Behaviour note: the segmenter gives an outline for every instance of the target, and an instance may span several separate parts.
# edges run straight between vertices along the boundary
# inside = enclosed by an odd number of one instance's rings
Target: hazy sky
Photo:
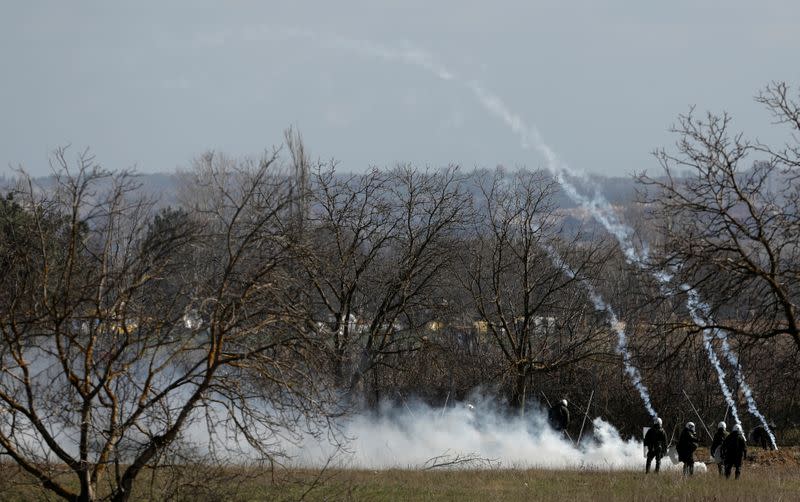
[[[291,124],[299,128],[313,157],[337,159],[346,171],[405,162],[436,166],[455,162],[465,166],[524,165],[535,168],[544,162],[535,152],[525,151],[503,123],[487,113],[464,86],[437,78],[420,67],[381,59],[362,47],[380,45],[383,50],[421,50],[465,80],[476,81],[502,98],[511,109],[540,130],[544,138],[572,168],[618,176],[656,166],[649,152],[675,140],[666,130],[688,106],[733,113],[735,127],[765,140],[777,139],[768,114],[752,101],[753,95],[772,79],[800,85],[800,3],[795,0],[598,1],[341,0],[277,2],[73,2],[5,2],[0,12],[0,173],[9,173],[8,165],[23,165],[34,174],[46,174],[48,153],[56,146],[90,147],[107,168],[136,166],[142,171],[170,171],[210,148],[236,155],[255,154],[282,141],[282,131]]]

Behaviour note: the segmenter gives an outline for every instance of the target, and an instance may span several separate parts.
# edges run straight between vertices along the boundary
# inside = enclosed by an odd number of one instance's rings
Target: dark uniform
[[[721,459],[721,455],[718,456],[717,449],[721,447],[728,434],[724,427],[719,427],[714,435],[710,449],[711,454],[714,460]],[[719,460],[717,462],[719,474],[722,475],[723,473],[723,462]]]
[[[658,473],[660,469],[661,459],[666,451],[666,446],[667,440],[665,432],[659,423],[650,428],[647,432],[644,438],[644,445],[647,449],[646,473],[649,473],[652,460],[655,458],[655,472]]]
[[[772,443],[768,433],[766,429],[762,425],[758,425],[751,430],[750,435],[750,439],[754,444],[762,446],[763,449],[768,450],[772,449]]]
[[[698,440],[695,433],[686,426],[681,433],[677,446],[677,450],[680,462],[683,462],[684,466],[683,471],[684,475],[693,475],[694,463],[694,452],[697,448],[698,444]]]
[[[722,445],[722,453],[725,466],[725,473],[726,479],[730,477],[731,471],[735,466],[735,478],[738,479],[741,473],[741,466],[742,462],[746,457],[747,449],[745,439],[741,431],[734,430],[724,441]]]
[[[548,416],[550,425],[557,431],[563,431],[568,427],[570,420],[570,415],[568,409],[563,403],[559,403],[559,404],[550,408]]]

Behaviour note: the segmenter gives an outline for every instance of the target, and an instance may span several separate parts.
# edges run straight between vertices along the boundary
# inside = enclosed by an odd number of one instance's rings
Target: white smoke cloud
[[[384,402],[374,413],[366,412],[339,419],[327,432],[317,429],[317,434],[297,430],[263,430],[261,434],[271,438],[270,448],[287,467],[313,468],[378,469],[477,468],[621,470],[640,471],[645,467],[645,452],[640,438],[623,439],[614,427],[600,418],[587,421],[583,436],[577,445],[568,437],[554,431],[547,423],[546,410],[529,408],[524,415],[502,415],[497,410],[507,408],[490,399],[474,396],[474,403],[452,402],[444,409],[417,402],[398,404]],[[243,464],[257,462],[260,456],[239,434],[222,434],[217,430],[211,435],[202,420],[195,420],[185,432],[183,440],[186,446],[198,452],[215,451],[215,458]],[[662,458],[661,470],[679,471],[682,466],[674,455]],[[705,464],[696,461],[695,472],[705,472]],[[218,413],[222,417],[226,411],[219,409]]]
[[[560,469],[584,468],[642,470],[644,460],[642,443],[635,440],[623,440],[611,425],[599,418],[593,420],[593,438],[585,436],[578,447],[549,427],[543,412],[530,410],[523,416],[506,417],[495,414],[496,405],[489,402],[472,407],[460,402],[444,409],[418,404],[402,407],[386,404],[376,413],[352,416],[340,424],[342,435],[349,439],[342,451],[329,441],[308,436],[299,442],[284,445],[294,465],[322,467],[333,456],[332,466],[348,468],[425,468],[437,459],[442,463],[456,459],[469,460],[452,465],[464,467],[489,466],[507,468],[523,468],[530,467]]]

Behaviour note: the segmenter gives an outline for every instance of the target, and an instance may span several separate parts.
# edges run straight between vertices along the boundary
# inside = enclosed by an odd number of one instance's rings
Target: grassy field
[[[169,482],[147,477],[137,481],[135,500],[238,501],[285,500],[355,500],[378,501],[417,500],[445,501],[484,500],[518,501],[529,500],[554,501],[626,500],[641,501],[683,500],[698,501],[800,501],[800,448],[776,452],[761,452],[745,465],[741,480],[720,478],[713,464],[707,473],[685,479],[677,470],[647,475],[642,472],[517,470],[511,469],[467,470],[331,470],[323,473],[301,470],[278,472],[275,476],[262,473],[235,473],[230,470],[206,471],[202,469],[182,470],[179,476],[172,476]],[[0,501],[55,500],[31,485],[20,485],[7,467],[0,485]]]
[[[337,473],[322,486],[306,495],[307,500],[361,500],[380,501],[413,500],[455,501],[472,500],[505,500],[512,501],[535,500],[547,501],[600,500],[626,500],[649,501],[674,500],[730,500],[753,501],[800,500],[800,473],[786,470],[779,472],[745,472],[740,481],[726,480],[711,472],[686,479],[675,473],[663,473],[658,476],[630,472],[518,471],[511,470],[426,472],[393,470],[389,471],[367,472],[362,471]],[[299,491],[291,492],[284,490],[264,494],[267,498],[275,500],[295,500],[303,494]]]
[[[307,500],[367,500],[371,501],[424,500],[440,501],[487,500],[520,501],[526,500],[559,501],[629,500],[638,501],[685,500],[730,501],[800,501],[800,450],[795,449],[777,454],[760,453],[744,467],[742,478],[737,481],[718,476],[715,465],[710,465],[707,473],[685,478],[677,471],[665,471],[658,475],[630,472],[592,470],[582,471],[512,470],[461,470],[431,471],[405,470],[371,471],[335,471],[326,473],[322,485],[305,494]],[[272,490],[261,493],[267,500],[295,500],[302,497],[312,478],[311,473],[296,472],[294,481]]]

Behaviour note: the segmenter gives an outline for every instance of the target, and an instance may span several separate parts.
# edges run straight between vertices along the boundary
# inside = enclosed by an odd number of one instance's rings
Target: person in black
[[[772,442],[768,432],[766,428],[762,425],[757,425],[751,430],[750,435],[750,439],[754,444],[759,445],[765,450],[772,450]]]
[[[720,421],[718,427],[718,428],[713,438],[710,450],[711,455],[718,467],[719,475],[723,475],[723,462],[720,447],[722,446],[723,442],[728,435],[725,421]]]
[[[741,472],[741,465],[747,454],[747,450],[746,441],[743,434],[741,424],[736,424],[733,429],[731,434],[725,439],[722,445],[722,454],[725,467],[725,473],[726,479],[730,477],[731,471],[735,466],[735,479],[739,479]]]
[[[698,440],[695,431],[695,424],[692,422],[688,422],[682,431],[677,446],[677,452],[679,457],[679,461],[684,464],[683,471],[683,475],[693,475],[694,467],[694,452],[697,448],[698,444]]]
[[[662,422],[661,418],[656,418],[652,427],[647,432],[644,438],[644,445],[647,449],[646,473],[649,473],[652,460],[655,458],[655,471],[657,474],[660,470],[661,459],[665,453],[667,440],[665,432],[662,427]]]
[[[548,416],[549,422],[553,429],[559,432],[563,431],[568,427],[570,420],[570,415],[567,406],[567,401],[563,398],[557,405],[550,408]]]

